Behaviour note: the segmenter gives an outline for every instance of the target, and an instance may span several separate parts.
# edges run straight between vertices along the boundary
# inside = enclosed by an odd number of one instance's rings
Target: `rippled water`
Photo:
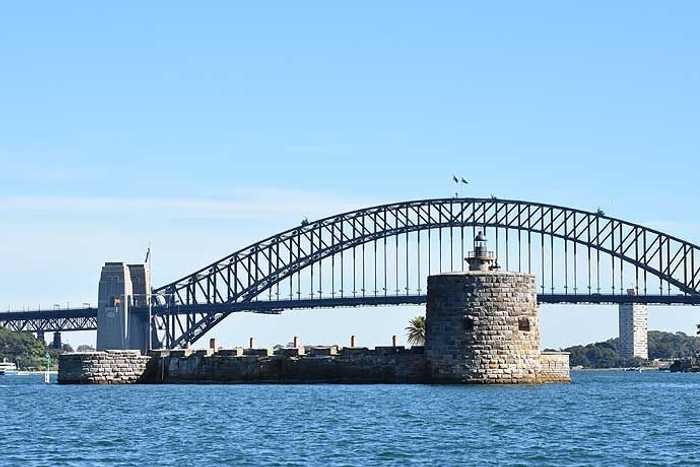
[[[518,386],[433,386],[399,385],[338,386],[334,385],[128,386],[73,386],[43,385],[39,376],[0,376],[0,403],[3,407],[0,458],[1,465],[69,465],[98,464],[146,465],[165,464],[190,465],[378,465],[458,465],[665,464],[687,465],[700,462],[700,374],[577,372],[572,385]]]

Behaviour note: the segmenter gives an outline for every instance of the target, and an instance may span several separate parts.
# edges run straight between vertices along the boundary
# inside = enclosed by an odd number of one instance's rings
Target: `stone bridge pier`
[[[97,350],[123,350],[127,349],[138,350],[144,353],[148,351],[148,332],[149,328],[148,317],[141,312],[135,310],[136,307],[146,307],[151,301],[151,282],[148,264],[126,264],[119,262],[106,262],[102,269],[99,283],[97,325]]]

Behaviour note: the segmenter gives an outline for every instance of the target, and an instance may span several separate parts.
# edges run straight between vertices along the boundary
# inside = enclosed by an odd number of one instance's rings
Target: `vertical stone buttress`
[[[483,270],[436,275],[428,277],[428,298],[426,318],[426,338],[425,351],[431,378],[437,382],[466,383],[539,383],[540,363],[540,342],[538,312],[534,275],[530,274]]]

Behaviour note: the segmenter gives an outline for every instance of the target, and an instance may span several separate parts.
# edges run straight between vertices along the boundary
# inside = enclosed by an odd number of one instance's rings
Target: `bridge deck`
[[[189,314],[203,314],[229,312],[279,313],[286,310],[396,305],[420,305],[426,303],[426,295],[381,295],[377,296],[334,297],[324,298],[280,300],[263,300],[244,303],[178,305],[171,307],[153,307],[152,312],[155,316]],[[0,313],[0,326],[19,331],[56,331],[95,330],[97,326],[97,308],[75,308],[73,309],[20,311]],[[599,294],[583,295],[540,294],[537,301],[541,304],[608,304],[637,303],[653,305],[700,305],[700,295],[643,295],[639,296]],[[147,309],[142,307],[141,312],[147,313]]]

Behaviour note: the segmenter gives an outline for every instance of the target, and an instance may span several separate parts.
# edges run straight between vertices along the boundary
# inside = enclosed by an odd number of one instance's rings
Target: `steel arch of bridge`
[[[417,233],[411,243],[417,244],[417,266],[419,279],[421,275],[421,233],[427,231],[427,269],[432,273],[431,249],[435,242],[432,231],[439,237],[439,270],[443,271],[443,237],[449,228],[450,269],[454,269],[454,229],[458,229],[461,242],[460,257],[464,256],[464,228],[494,230],[496,239],[496,253],[505,269],[510,269],[513,246],[517,238],[517,270],[532,271],[533,247],[539,252],[541,294],[546,293],[546,282],[550,280],[551,294],[555,295],[555,252],[559,247],[564,255],[563,263],[563,296],[586,288],[590,296],[601,292],[601,254],[608,257],[613,294],[624,294],[623,281],[632,282],[637,294],[647,294],[648,277],[657,278],[660,296],[671,295],[672,289],[680,295],[700,295],[700,265],[695,264],[696,255],[700,255],[700,247],[657,230],[597,213],[547,204],[490,198],[443,198],[393,203],[352,211],[311,222],[307,222],[242,249],[189,275],[155,290],[155,307],[181,307],[194,310],[181,320],[179,313],[158,312],[154,314],[154,324],[164,332],[165,346],[172,348],[196,341],[234,310],[225,304],[244,304],[260,298],[265,291],[279,299],[281,283],[288,281],[289,299],[301,299],[301,272],[310,273],[310,300],[323,297],[323,283],[331,282],[330,297],[349,295],[344,289],[347,254],[352,251],[352,295],[368,296],[387,295],[387,267],[395,266],[396,296],[402,293],[399,287],[399,240],[405,236],[406,295],[409,295],[409,234]],[[374,290],[367,293],[366,247],[374,247]],[[384,248],[384,288],[377,289],[377,244]],[[387,239],[394,237],[395,265],[387,266]],[[587,281],[580,277],[580,263],[587,264]],[[358,292],[356,269],[362,267],[361,288]],[[323,265],[331,268],[331,278],[323,274]],[[500,254],[498,250],[501,243],[505,245]],[[336,281],[340,281],[340,289],[336,291]]]

